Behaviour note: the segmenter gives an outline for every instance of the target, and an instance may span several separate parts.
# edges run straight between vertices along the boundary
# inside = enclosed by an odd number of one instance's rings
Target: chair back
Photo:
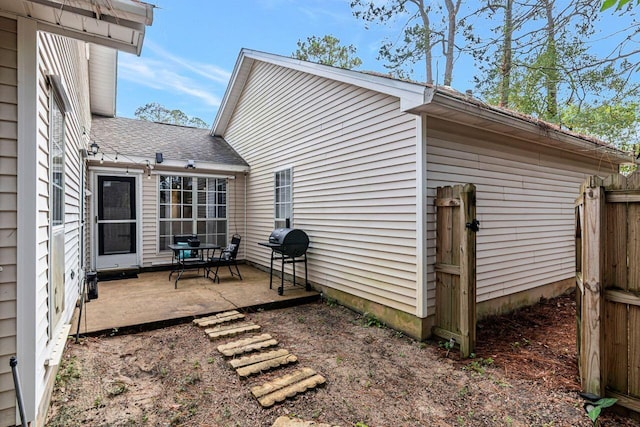
[[[241,240],[241,236],[238,234],[234,234],[232,237],[230,244],[225,248],[223,253],[226,259],[232,260],[236,259],[240,244]]]

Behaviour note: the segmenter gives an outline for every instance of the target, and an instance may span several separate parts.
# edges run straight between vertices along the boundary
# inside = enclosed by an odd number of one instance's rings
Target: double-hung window
[[[184,176],[161,175],[159,183],[159,250],[166,250],[173,241],[173,236],[184,234],[196,234],[201,242],[217,244],[222,246],[226,245],[227,238],[227,186],[226,179]]]
[[[50,76],[51,86],[49,108],[49,158],[48,162],[49,172],[49,267],[48,300],[48,325],[47,330],[48,338],[52,338],[54,332],[60,323],[65,307],[65,154],[65,115],[69,107],[68,100],[59,76]]]
[[[53,228],[64,224],[65,164],[65,148],[64,139],[65,117],[58,97],[53,94],[50,106],[50,201],[50,221]]]
[[[274,182],[274,206],[275,228],[290,228],[293,222],[292,213],[292,168],[275,171]]]

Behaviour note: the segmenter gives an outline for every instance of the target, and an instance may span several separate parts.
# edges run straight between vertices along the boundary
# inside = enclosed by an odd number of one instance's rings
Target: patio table
[[[178,273],[174,284],[174,288],[177,289],[177,285],[185,270],[190,269],[205,269],[208,258],[215,254],[215,250],[220,249],[220,245],[206,243],[202,243],[198,246],[194,246],[175,244],[169,244],[167,247],[173,251],[172,265],[169,277],[170,281],[173,274]],[[209,251],[213,251],[212,255]]]

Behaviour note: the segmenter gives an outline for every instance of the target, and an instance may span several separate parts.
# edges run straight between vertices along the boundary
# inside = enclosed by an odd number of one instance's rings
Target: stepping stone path
[[[291,373],[251,388],[251,393],[263,407],[267,408],[277,403],[325,383],[325,378],[309,368],[302,368]],[[261,326],[249,321],[238,321],[246,318],[243,314],[234,310],[210,316],[196,319],[192,323],[202,328],[206,328],[204,331],[212,341],[218,339],[232,336],[248,332],[260,332]],[[297,357],[285,349],[280,349],[253,354],[228,361],[231,368],[235,369],[240,377],[246,377],[293,363],[297,362]],[[263,334],[219,345],[217,348],[219,352],[228,357],[254,352],[278,345],[277,341],[269,334]]]

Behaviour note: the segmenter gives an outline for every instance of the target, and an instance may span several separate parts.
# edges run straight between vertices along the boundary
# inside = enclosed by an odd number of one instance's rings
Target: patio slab
[[[248,265],[239,265],[243,280],[230,276],[226,271],[221,271],[220,283],[215,283],[211,280],[197,275],[196,271],[188,272],[179,280],[177,289],[174,289],[174,280],[169,280],[169,271],[158,271],[139,274],[137,278],[106,281],[100,281],[98,299],[85,304],[80,325],[80,334],[92,334],[136,327],[151,327],[157,323],[172,323],[231,310],[250,310],[306,303],[320,297],[317,291],[306,291],[303,286],[293,286],[285,282],[285,295],[279,296],[276,289],[280,282],[274,275],[274,288],[269,290],[269,274]],[[76,334],[79,310],[76,310],[72,324],[71,334]]]

